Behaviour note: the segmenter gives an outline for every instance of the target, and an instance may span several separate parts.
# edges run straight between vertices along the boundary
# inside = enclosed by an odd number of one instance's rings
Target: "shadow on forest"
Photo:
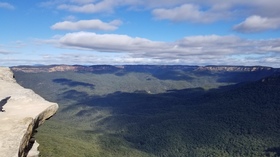
[[[182,146],[187,144],[184,142],[190,142],[198,144],[210,143],[220,141],[219,132],[223,132],[223,130],[218,128],[218,124],[212,123],[200,116],[199,111],[203,102],[207,102],[211,96],[211,92],[217,92],[219,89],[207,91],[201,88],[192,88],[194,89],[175,90],[171,90],[161,94],[133,93],[126,93],[118,92],[106,95],[107,96],[90,96],[86,93],[73,90],[63,93],[63,97],[67,99],[71,99],[79,100],[77,104],[69,106],[60,112],[65,112],[71,110],[75,110],[77,106],[87,106],[93,108],[91,109],[87,108],[78,112],[76,116],[81,118],[93,117],[97,113],[95,109],[110,109],[112,115],[107,117],[99,117],[99,121],[95,122],[93,130],[87,130],[86,133],[102,133],[106,136],[120,137],[129,143],[136,149],[157,155],[159,155],[170,148],[179,147],[183,150],[186,150]],[[174,139],[184,143],[184,144],[174,144]],[[103,146],[108,148],[108,144],[103,138],[101,143],[107,143]],[[208,127],[208,132],[203,129]]]
[[[88,87],[92,89],[94,89],[94,85],[92,84],[86,83],[84,82],[80,82],[74,81],[70,79],[63,78],[60,78],[52,80],[54,83],[58,83],[62,85],[66,85],[70,87],[75,87],[79,86]]]
[[[275,156],[280,156],[280,147],[272,147],[274,148],[269,148],[264,151],[267,153],[275,153]]]
[[[86,133],[101,133],[101,132],[107,136],[113,136],[120,137],[130,143],[131,143],[134,148],[151,153],[154,153],[152,145],[157,145],[156,152],[161,152],[166,149],[170,145],[168,141],[172,141],[173,137],[169,136],[170,131],[172,134],[179,133],[176,138],[182,139],[185,133],[185,130],[193,124],[193,119],[187,120],[185,114],[190,111],[190,108],[194,108],[196,104],[196,101],[200,101],[203,99],[197,99],[207,93],[201,88],[197,88],[193,89],[177,90],[167,91],[167,93],[158,94],[136,93],[126,93],[118,92],[106,95],[107,96],[90,96],[86,93],[73,90],[68,91],[60,95],[64,99],[71,99],[78,100],[77,103],[67,107],[60,112],[66,112],[70,110],[75,110],[79,106],[88,106],[86,109],[77,112],[76,116],[80,118],[89,118],[92,122],[95,113],[97,114],[96,110],[101,109],[109,109],[111,112],[111,116],[105,117],[99,117],[99,121],[95,122],[93,130],[87,130]],[[152,139],[153,135],[157,139]],[[151,130],[154,125],[155,129]],[[102,141],[106,143],[102,138]],[[176,123],[181,123],[180,125]],[[177,131],[173,129],[178,129]]]
[[[247,73],[245,72],[228,72],[220,73],[219,76],[218,82],[223,82],[228,83],[230,82],[235,83],[248,82],[257,81],[265,77],[269,76],[273,74],[273,71],[256,71],[254,72]]]
[[[97,113],[99,109],[107,109],[111,111],[111,115],[104,117],[100,116],[98,121],[88,121],[93,124],[93,130],[87,130],[86,133],[103,133],[105,136],[100,136],[102,143],[106,143],[105,147],[110,146],[110,142],[106,142],[102,137],[108,136],[124,140],[129,143],[131,147],[143,151],[159,156],[165,154],[187,154],[191,155],[195,148],[208,148],[213,147],[219,150],[225,149],[229,145],[235,145],[239,140],[229,140],[242,136],[250,136],[254,139],[254,135],[266,135],[271,134],[271,136],[279,130],[276,125],[280,121],[280,117],[278,113],[280,109],[278,98],[280,95],[265,95],[270,91],[274,93],[280,93],[278,88],[261,84],[250,84],[239,87],[233,86],[223,87],[206,91],[201,88],[197,88],[180,90],[172,90],[165,93],[158,94],[136,93],[126,93],[118,92],[102,96],[91,96],[86,93],[73,90],[66,92],[62,95],[65,98],[79,99],[78,103],[67,107],[62,112],[69,110],[74,110],[78,106],[87,106],[87,108],[78,112],[75,116],[81,118],[92,117]],[[240,148],[230,147],[229,152],[233,152]],[[269,114],[264,118],[262,118],[263,112]],[[278,149],[269,149],[266,151],[278,151]],[[241,148],[247,151],[252,151],[246,148]],[[265,131],[265,128],[273,129]],[[227,145],[221,145],[221,143],[227,143]],[[186,144],[191,147],[185,148]],[[235,90],[231,91],[232,88],[236,88]]]

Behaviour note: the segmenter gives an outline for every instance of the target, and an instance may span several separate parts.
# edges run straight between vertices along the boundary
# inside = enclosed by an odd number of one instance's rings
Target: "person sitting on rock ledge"
[[[3,110],[3,107],[11,97],[10,95],[9,97],[7,97],[1,100],[0,103],[0,108],[1,112],[5,112],[5,110]]]

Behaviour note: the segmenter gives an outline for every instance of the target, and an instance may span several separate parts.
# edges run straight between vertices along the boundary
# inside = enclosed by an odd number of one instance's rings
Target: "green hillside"
[[[15,77],[19,83],[25,87],[30,88],[48,100],[57,102],[60,106],[58,113],[41,127],[36,137],[40,145],[41,156],[59,157],[63,156],[67,157],[106,156],[160,156],[164,157],[201,156],[280,156],[280,79],[279,75],[270,76],[271,72],[198,72],[189,70],[143,69],[138,69],[106,71],[101,73],[85,72],[50,72],[26,73],[14,71]]]

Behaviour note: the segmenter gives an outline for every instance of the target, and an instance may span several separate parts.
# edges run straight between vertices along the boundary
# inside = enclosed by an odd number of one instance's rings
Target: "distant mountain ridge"
[[[248,72],[263,71],[280,72],[280,68],[276,68],[261,66],[220,66],[216,65],[200,66],[177,65],[121,65],[117,66],[113,65],[94,65],[90,66],[76,65],[51,65],[47,66],[19,66],[11,67],[13,71],[21,71],[27,73],[48,72],[55,72],[72,71],[76,71],[97,72],[109,71],[126,70],[138,70],[142,71],[143,70],[160,69],[179,70],[200,71],[226,72]]]

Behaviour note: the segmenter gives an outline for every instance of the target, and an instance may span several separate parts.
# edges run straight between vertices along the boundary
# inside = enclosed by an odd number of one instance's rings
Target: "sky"
[[[1,22],[0,33],[0,66],[67,64],[94,65],[102,64],[119,65],[131,64],[170,65],[235,65],[280,67],[280,0],[274,0],[158,0],[40,0],[8,0],[4,1],[0,0],[0,18]]]

